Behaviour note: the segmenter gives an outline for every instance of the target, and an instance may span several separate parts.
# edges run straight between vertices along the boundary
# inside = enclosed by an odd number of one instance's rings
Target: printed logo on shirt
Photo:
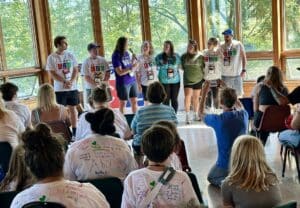
[[[150,187],[151,190],[155,187],[156,183],[155,181],[152,181],[149,183]]]
[[[204,59],[205,62],[218,62],[218,56],[216,55],[217,56],[211,55],[213,56],[205,56]]]
[[[96,143],[98,142],[94,141],[91,143],[91,148],[92,146],[93,150],[101,150],[101,146]]]
[[[42,195],[39,199],[40,202],[46,202],[46,196],[44,195]]]

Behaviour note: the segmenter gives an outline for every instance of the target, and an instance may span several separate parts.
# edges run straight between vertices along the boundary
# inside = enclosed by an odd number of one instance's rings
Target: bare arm
[[[240,53],[242,60],[242,68],[245,69],[246,69],[247,60],[246,55],[246,53],[243,45],[241,43],[241,55]]]
[[[210,87],[210,83],[209,81],[205,81],[203,85],[202,91],[201,94],[202,94],[201,97],[199,109],[199,114],[200,116],[204,114],[204,107],[206,102],[206,98]]]
[[[78,70],[79,71],[77,66],[73,68],[72,74],[70,82],[74,82],[77,78],[78,74]]]
[[[84,75],[85,81],[94,86],[96,86],[96,85],[95,81],[88,75],[85,75],[85,77]]]
[[[280,93],[281,92],[277,92],[279,91],[273,87],[270,87],[271,92],[274,98],[279,105],[287,105],[289,102],[288,98]]]
[[[300,127],[300,104],[298,104],[296,108],[296,110],[294,114],[293,119],[291,123],[291,127],[294,129],[298,129],[299,131]]]
[[[261,89],[261,85],[258,85],[257,88],[256,92],[253,98],[253,108],[254,112],[258,111],[259,109],[259,94]]]
[[[65,79],[57,74],[54,70],[51,70],[49,71],[52,78],[57,81],[61,82],[65,82]]]
[[[120,67],[116,67],[118,68],[115,68],[116,73],[120,76],[123,76],[130,73],[132,71],[129,69],[124,69],[124,70]]]

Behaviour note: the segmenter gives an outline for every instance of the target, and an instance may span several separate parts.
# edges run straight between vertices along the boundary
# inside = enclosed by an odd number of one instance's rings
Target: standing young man
[[[56,51],[49,55],[47,61],[46,70],[50,72],[51,76],[54,80],[54,88],[56,95],[57,103],[68,107],[70,114],[73,136],[76,132],[77,120],[77,111],[76,107],[79,102],[79,98],[77,86],[78,66],[77,60],[73,54],[67,51],[68,44],[65,36],[58,36],[54,39],[54,43]]]
[[[98,48],[100,48],[100,46],[94,43],[90,43],[89,45],[88,43],[87,49],[90,55],[83,63],[81,73],[84,77],[85,81],[85,86],[87,99],[91,94],[91,92],[95,87],[100,86],[104,83],[108,85],[108,81],[110,77],[110,71],[109,66],[105,58],[98,55]]]
[[[229,29],[227,29],[222,33],[224,36],[224,43],[221,44],[220,49],[223,54],[223,58],[221,66],[222,66],[222,79],[226,84],[229,87],[235,89],[238,96],[241,97],[243,94],[243,80],[241,79],[245,78],[246,72],[246,55],[244,47],[242,43],[238,41],[233,39],[233,30]]]

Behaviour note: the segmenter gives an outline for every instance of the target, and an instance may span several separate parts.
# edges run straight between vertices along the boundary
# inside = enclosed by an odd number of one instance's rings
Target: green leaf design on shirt
[[[151,181],[150,184],[151,189],[153,189],[155,186],[156,182],[155,181]]]
[[[46,200],[46,196],[44,195],[40,197],[39,200],[41,202],[45,202]]]

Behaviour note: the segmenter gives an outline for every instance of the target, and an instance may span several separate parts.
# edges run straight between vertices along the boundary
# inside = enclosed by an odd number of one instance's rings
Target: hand
[[[218,81],[218,85],[222,88],[226,88],[227,86],[225,82],[223,80],[219,79]]]
[[[242,71],[240,75],[244,80],[246,76],[246,71]]]
[[[243,104],[241,103],[239,99],[238,98],[235,104],[235,107],[239,109],[243,108]]]
[[[269,88],[273,86],[272,82],[269,80],[264,80],[264,84],[269,87]]]
[[[69,89],[72,87],[72,82],[68,80],[66,81],[64,81],[64,88]]]

